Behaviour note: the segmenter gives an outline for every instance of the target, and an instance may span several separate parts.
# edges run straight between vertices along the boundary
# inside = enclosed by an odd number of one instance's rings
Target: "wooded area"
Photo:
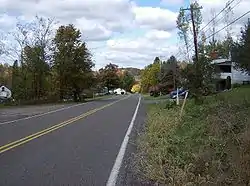
[[[198,100],[204,95],[212,94],[215,90],[215,85],[218,80],[217,75],[218,70],[211,62],[215,59],[228,59],[232,58],[232,61],[236,63],[236,68],[243,72],[250,72],[250,58],[249,54],[250,48],[250,22],[248,21],[245,27],[243,26],[240,39],[238,40],[233,40],[230,25],[236,21],[228,20],[228,16],[224,21],[228,25],[219,31],[226,29],[226,33],[224,38],[216,38],[215,35],[217,34],[216,29],[217,26],[215,22],[211,21],[212,26],[209,28],[205,28],[208,26],[201,28],[202,21],[202,17],[200,5],[196,2],[190,5],[191,8],[185,9],[181,8],[176,22],[178,30],[179,39],[184,42],[185,49],[184,53],[180,52],[174,56],[172,56],[165,61],[160,59],[159,57],[156,57],[152,64],[148,65],[142,70],[141,77],[141,86],[143,92],[155,91],[168,93],[167,89],[175,89],[178,87],[184,87],[190,90],[190,94]],[[228,15],[232,10],[228,4],[225,9]],[[197,54],[192,54],[192,51],[197,44]],[[192,21],[194,24],[195,31],[191,32],[190,33]],[[192,40],[196,37],[197,37],[193,44]],[[206,33],[211,30],[212,34]],[[191,13],[187,12],[191,9]],[[193,38],[189,37],[193,34]],[[183,55],[185,58],[183,61]]]
[[[61,25],[54,34],[53,26],[57,23],[53,20],[40,17],[36,17],[30,24],[18,24],[16,30],[12,35],[18,45],[5,46],[2,53],[14,60],[12,67],[8,64],[0,64],[0,80],[1,84],[6,86],[12,90],[14,100],[18,103],[40,103],[53,102],[71,99],[75,101],[80,101],[87,97],[91,97],[95,93],[102,90],[105,87],[111,89],[120,87],[128,91],[131,89],[135,81],[133,75],[127,72],[120,75],[118,66],[110,63],[105,68],[101,69],[97,72],[93,71],[94,64],[91,52],[87,47],[87,43],[82,40],[82,34],[78,28],[71,24],[67,25]]]

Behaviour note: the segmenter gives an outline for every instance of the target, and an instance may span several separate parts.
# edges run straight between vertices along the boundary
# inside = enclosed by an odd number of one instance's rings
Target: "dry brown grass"
[[[176,185],[174,186],[193,185],[234,185],[240,186],[246,185],[250,185],[250,88],[238,88],[233,91],[210,97],[206,99],[205,104],[197,106],[190,101],[188,103],[182,121],[177,120],[179,107],[168,110],[164,109],[164,105],[153,105],[149,107],[148,120],[145,132],[139,139],[139,151],[137,155],[137,165],[139,172],[143,179],[149,180],[153,183],[160,183],[164,185]]]

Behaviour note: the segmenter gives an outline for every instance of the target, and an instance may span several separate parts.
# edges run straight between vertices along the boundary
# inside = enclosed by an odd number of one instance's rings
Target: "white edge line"
[[[126,133],[123,141],[118,154],[116,158],[115,162],[112,169],[108,180],[106,186],[115,186],[116,184],[117,179],[120,169],[122,165],[123,160],[127,146],[129,140],[129,136],[132,131],[134,124],[139,108],[141,100],[141,96],[140,96],[133,116],[129,126]]]

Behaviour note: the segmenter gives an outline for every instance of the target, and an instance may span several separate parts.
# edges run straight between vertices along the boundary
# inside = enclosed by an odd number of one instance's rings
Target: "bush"
[[[169,101],[171,100],[168,101],[166,102],[165,109],[171,109],[175,107],[173,106],[177,106],[176,105],[175,101],[171,101],[173,100]]]

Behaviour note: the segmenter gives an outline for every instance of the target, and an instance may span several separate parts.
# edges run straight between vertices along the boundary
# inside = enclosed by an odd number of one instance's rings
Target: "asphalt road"
[[[0,123],[0,186],[78,186],[82,185],[87,186],[105,186],[110,175],[125,135],[130,125],[139,101],[139,95],[134,95],[130,96],[120,96],[110,99],[95,101],[81,105],[76,106],[56,112],[40,116],[8,123]],[[136,117],[134,124],[141,122],[142,117]],[[140,115],[140,110],[142,106],[140,104],[138,114]]]
[[[48,112],[60,109],[63,109],[67,107],[73,106],[76,104],[72,103],[67,103],[65,104],[58,104],[54,105],[50,104],[39,105],[35,106],[35,105],[30,106],[10,107],[4,108],[0,108],[0,123],[5,122],[12,120],[15,120],[20,119],[25,117],[29,117],[34,115],[38,115],[44,113],[44,112]]]

